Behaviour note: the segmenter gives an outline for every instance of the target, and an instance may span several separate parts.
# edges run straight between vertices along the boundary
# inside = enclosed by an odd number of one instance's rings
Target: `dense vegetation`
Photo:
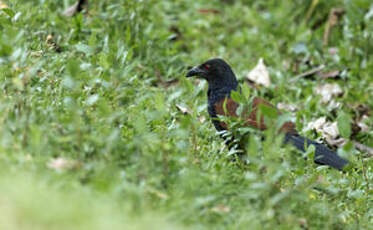
[[[373,6],[370,0],[317,1],[265,0],[163,1],[138,1],[90,0],[87,11],[68,18],[61,13],[73,2],[45,0],[23,1],[1,1],[0,23],[0,229],[247,229],[373,229],[373,200],[372,194],[373,166],[370,154],[353,148],[356,141],[366,146],[373,146],[372,114],[373,100]],[[294,149],[282,145],[281,137],[273,130],[266,131],[264,140],[258,135],[251,135],[247,155],[250,161],[247,165],[231,160],[231,154],[216,133],[206,113],[206,82],[184,78],[188,66],[198,64],[212,57],[222,57],[231,64],[242,84],[246,84],[245,77],[261,57],[268,68],[272,82],[269,88],[258,86],[251,89],[251,93],[259,95],[274,103],[293,104],[297,109],[293,114],[298,130],[308,138],[321,139],[322,134],[306,127],[308,123],[322,117],[336,122],[346,143],[337,151],[353,163],[345,173],[314,164]],[[344,92],[333,98],[335,103],[320,103],[321,97],[315,93],[315,88],[327,83],[337,83]],[[315,74],[305,77],[298,75],[322,65],[324,75]],[[364,114],[367,130],[356,129],[356,124]],[[179,109],[189,111],[184,115]]]

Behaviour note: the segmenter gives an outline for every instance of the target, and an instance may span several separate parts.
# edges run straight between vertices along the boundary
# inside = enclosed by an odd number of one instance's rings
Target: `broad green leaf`
[[[258,107],[261,112],[263,116],[270,118],[276,118],[278,116],[278,112],[277,109],[271,106],[266,105],[264,104],[260,104],[259,107]]]
[[[16,14],[15,13],[12,9],[8,8],[2,8],[4,9],[0,9],[3,11],[11,17],[12,17]]]
[[[340,133],[341,136],[345,138],[349,138],[351,134],[351,120],[350,116],[346,113],[344,112],[340,112],[337,118],[337,123],[338,129]]]
[[[236,91],[231,91],[231,97],[235,102],[240,103],[242,102],[242,97],[240,93]]]

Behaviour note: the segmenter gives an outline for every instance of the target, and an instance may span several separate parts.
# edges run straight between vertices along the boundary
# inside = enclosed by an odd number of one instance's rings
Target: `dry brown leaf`
[[[218,10],[214,9],[199,9],[198,12],[204,14],[211,13],[216,14],[220,13]]]
[[[338,70],[335,70],[327,72],[319,73],[319,76],[323,79],[331,78],[335,78],[339,76],[340,76],[341,71]]]
[[[269,73],[267,67],[266,67],[262,58],[260,58],[257,65],[248,73],[247,78],[249,80],[257,84],[264,85],[262,86],[269,87],[271,83]]]
[[[315,93],[321,95],[321,101],[322,103],[326,103],[330,101],[334,96],[339,96],[343,94],[342,88],[337,84],[336,83],[333,83],[329,84],[319,85],[319,86],[315,88]]]

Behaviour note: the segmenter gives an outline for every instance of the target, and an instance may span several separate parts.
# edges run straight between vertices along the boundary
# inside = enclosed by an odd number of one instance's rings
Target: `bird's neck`
[[[236,81],[235,83],[230,85],[226,85],[223,87],[214,87],[214,85],[209,85],[208,90],[208,100],[209,104],[213,104],[226,97],[230,97],[230,94],[232,90],[237,90],[238,85]]]

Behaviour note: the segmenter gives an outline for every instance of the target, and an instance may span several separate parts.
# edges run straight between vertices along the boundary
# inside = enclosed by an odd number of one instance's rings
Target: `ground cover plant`
[[[92,0],[79,12],[67,15],[62,12],[75,2],[43,0],[1,0],[0,9],[0,229],[263,229],[371,229],[373,225],[372,171],[373,121],[373,5],[370,0],[294,1],[215,0],[211,1],[140,1]],[[248,85],[249,94],[261,96],[290,113],[302,135],[325,142],[350,161],[352,165],[344,172],[313,164],[312,160],[289,146],[282,146],[282,137],[272,130],[248,137],[247,165],[232,160],[232,152],[227,149],[208,119],[205,82],[185,79],[188,66],[199,64],[212,57],[221,57],[228,61],[235,71],[241,85]],[[271,82],[265,86],[247,80],[247,76],[262,58]]]

